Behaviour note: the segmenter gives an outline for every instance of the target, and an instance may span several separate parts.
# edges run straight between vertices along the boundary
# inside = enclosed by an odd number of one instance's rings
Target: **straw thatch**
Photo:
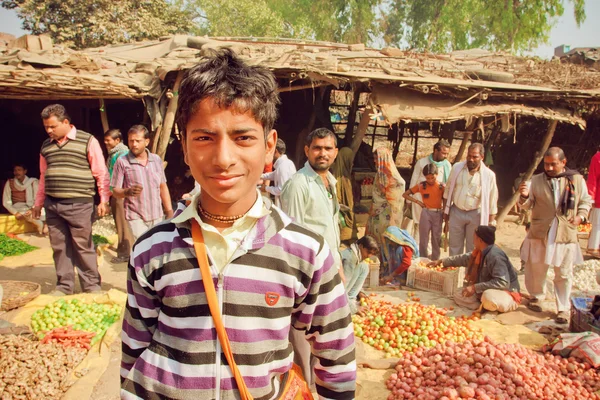
[[[286,90],[322,84],[339,86],[354,82],[369,82],[392,83],[421,91],[467,98],[470,92],[486,90],[490,98],[519,99],[525,98],[538,101],[600,99],[600,72],[581,65],[517,57],[502,53],[492,53],[482,50],[471,50],[442,55],[407,52],[391,48],[380,50],[368,49],[361,45],[258,39],[215,38],[175,36],[160,40],[104,47],[77,51],[55,46],[42,50],[0,46],[0,98],[40,99],[97,98],[138,98],[149,96],[158,99],[164,94],[163,81],[171,71],[184,70],[199,62],[207,51],[221,47],[231,47],[250,63],[262,65],[272,69]]]

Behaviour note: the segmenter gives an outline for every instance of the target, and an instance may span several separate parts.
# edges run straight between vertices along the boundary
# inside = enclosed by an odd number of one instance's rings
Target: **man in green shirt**
[[[338,154],[337,139],[334,133],[325,128],[318,128],[309,134],[306,139],[304,148],[305,154],[308,160],[303,167],[287,181],[282,190],[280,197],[282,210],[291,217],[300,225],[308,228],[324,237],[330,249],[342,281],[345,281],[339,252],[340,240],[339,217],[339,205],[336,188],[336,180],[329,170]],[[302,367],[303,373],[309,385],[314,384],[314,376],[311,365],[310,347],[302,332],[290,329],[290,339],[295,351],[295,362]]]
[[[340,241],[339,218],[339,205],[336,187],[337,181],[329,170],[334,162],[338,153],[337,144],[337,139],[333,132],[325,128],[320,128],[313,131],[307,136],[304,149],[308,160],[305,164],[284,186],[281,193],[281,207],[284,212],[294,219],[297,223],[306,227],[323,236],[331,249],[337,267],[341,268],[341,260],[339,252]],[[339,271],[343,275],[343,269]]]

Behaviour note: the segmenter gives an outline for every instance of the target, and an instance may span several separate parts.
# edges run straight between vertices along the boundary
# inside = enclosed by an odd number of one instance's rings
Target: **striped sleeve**
[[[149,345],[156,328],[160,307],[160,301],[153,287],[148,281],[145,275],[144,257],[138,250],[141,245],[147,244],[143,241],[134,247],[128,267],[127,284],[127,303],[123,321],[122,338],[121,382],[125,379],[136,361]]]
[[[320,397],[326,399],[354,399],[356,380],[356,364],[355,359],[354,336],[350,310],[344,288],[334,263],[334,259],[328,246],[325,242],[315,259],[315,268],[310,285],[304,295],[297,299],[294,315],[294,328],[301,330],[306,330],[306,338],[311,344],[312,353],[317,361],[315,369],[317,391]]]

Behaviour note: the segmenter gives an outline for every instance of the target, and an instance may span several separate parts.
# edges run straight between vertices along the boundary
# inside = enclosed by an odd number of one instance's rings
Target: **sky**
[[[554,48],[563,44],[570,45],[571,49],[577,47],[600,47],[600,0],[586,0],[586,21],[579,27],[576,25],[573,12],[573,8],[570,2],[565,1],[565,11],[563,15],[556,23],[550,34],[548,44],[539,47],[531,52],[531,55],[535,55],[545,59],[551,58],[554,53]],[[7,10],[0,7],[0,32],[4,32],[12,34],[18,37],[26,33],[22,30],[20,21],[13,10]]]

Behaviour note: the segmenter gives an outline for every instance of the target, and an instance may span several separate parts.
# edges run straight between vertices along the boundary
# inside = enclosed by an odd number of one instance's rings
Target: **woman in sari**
[[[384,239],[384,246],[389,256],[386,269],[382,272],[384,276],[379,282],[382,286],[395,280],[402,285],[406,284],[406,273],[413,261],[419,257],[418,245],[412,236],[405,230],[403,230],[396,226],[389,226],[383,235]]]
[[[389,226],[400,226],[403,218],[403,210],[404,200],[402,196],[405,190],[405,181],[401,176],[397,169],[390,151],[386,148],[381,147],[376,150],[377,169],[373,192],[373,200],[366,228],[365,234],[373,236],[377,241],[382,251],[382,263],[388,263],[390,257],[384,238],[384,234]]]

